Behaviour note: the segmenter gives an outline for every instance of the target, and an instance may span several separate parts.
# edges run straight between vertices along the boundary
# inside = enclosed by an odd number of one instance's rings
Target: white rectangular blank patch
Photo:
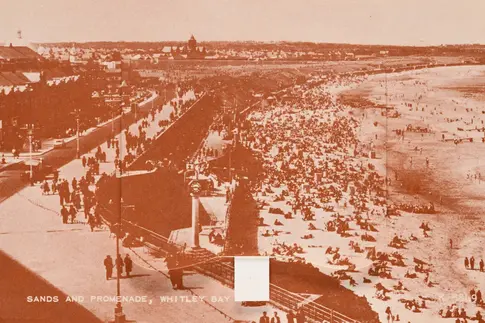
[[[269,267],[269,257],[258,256],[248,257],[241,257],[237,256],[235,259],[235,283],[234,287],[235,295],[235,301],[269,301],[270,282],[269,277],[270,272]]]

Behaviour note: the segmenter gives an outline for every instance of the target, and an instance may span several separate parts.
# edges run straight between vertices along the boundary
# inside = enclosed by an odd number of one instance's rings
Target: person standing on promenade
[[[272,317],[270,322],[273,323],[281,323],[281,321],[280,317],[279,317],[277,312],[274,312],[274,317]]]
[[[176,289],[177,282],[176,281],[176,272],[175,268],[176,266],[176,262],[175,257],[173,253],[169,253],[171,254],[168,254],[165,260],[165,261],[167,265],[169,277],[172,285],[173,290],[174,289]]]
[[[77,211],[74,206],[74,205],[71,204],[69,210],[70,219],[70,223],[73,224],[76,218]]]
[[[287,320],[287,323],[292,323],[296,322],[294,320],[295,316],[293,312],[294,311],[290,311],[286,316]]]
[[[67,209],[66,209],[64,205],[63,204],[61,211],[61,213],[63,224],[67,224],[68,223],[68,219],[69,213]]]
[[[124,259],[125,269],[127,277],[130,277],[130,274],[132,270],[132,267],[133,263],[129,255],[127,254]]]
[[[112,276],[113,266],[114,268],[113,261],[110,255],[107,255],[105,259],[104,260],[104,264],[106,272],[106,280],[112,279],[111,278]]]
[[[270,322],[269,317],[268,317],[266,312],[263,312],[263,315],[260,317],[259,322],[260,323],[268,323]]]
[[[124,264],[123,260],[120,254],[118,254],[116,261],[116,265],[117,269],[120,273],[120,277],[121,276],[123,272],[123,268]]]
[[[88,215],[88,219],[87,223],[90,227],[91,232],[93,232],[96,224],[95,223],[95,219],[93,215],[89,214]]]

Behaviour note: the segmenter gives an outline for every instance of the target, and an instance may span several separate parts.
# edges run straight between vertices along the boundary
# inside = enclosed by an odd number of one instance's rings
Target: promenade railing
[[[300,294],[289,291],[275,284],[270,284],[270,303],[283,311],[287,311],[300,309],[311,322],[348,323],[361,323],[361,322],[313,301]],[[193,252],[185,254],[187,262],[195,270],[203,274],[213,278],[234,289],[234,272],[233,257],[222,256],[222,257],[217,256],[204,248],[200,252]],[[127,220],[123,220],[123,225],[126,231],[135,231],[144,237],[143,242],[147,252],[160,257],[165,255],[170,252],[177,251],[185,251],[185,245],[175,244],[166,237]]]

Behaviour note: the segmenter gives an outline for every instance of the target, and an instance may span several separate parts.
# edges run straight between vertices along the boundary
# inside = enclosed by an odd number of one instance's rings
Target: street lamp
[[[27,131],[27,133],[29,140],[29,179],[32,186],[34,185],[33,178],[33,171],[32,152],[33,148],[32,145],[32,141],[34,133],[34,124],[27,124],[25,128],[20,128]]]
[[[121,280],[121,268],[117,265],[118,258],[121,258],[120,251],[120,239],[122,223],[122,215],[126,209],[135,209],[135,205],[123,205],[123,200],[124,199],[120,198],[120,205],[122,209],[119,213],[118,221],[116,225],[117,229],[116,230],[116,258],[115,263],[117,270],[117,302],[114,310],[115,318],[114,323],[123,323],[126,321],[126,317],[123,311],[122,305],[120,301],[121,293],[121,288],[120,284]]]
[[[119,250],[119,242],[121,233],[122,217],[122,211],[120,211],[119,214],[117,226],[118,227],[116,237],[116,258],[115,262],[117,269],[117,296],[118,300],[114,310],[115,316],[115,323],[124,323],[126,319],[125,315],[123,312],[122,304],[119,300],[121,293],[120,287],[121,269],[116,263],[119,257],[121,257]],[[127,85],[125,81],[123,81],[120,86],[120,99],[121,97],[120,108],[121,108],[123,104],[123,90]],[[123,208],[123,211],[129,208],[134,208],[134,206],[132,205],[125,206],[123,200],[120,195],[120,207]],[[120,166],[120,183],[121,185],[122,169]],[[120,131],[122,130],[122,118],[120,118]],[[120,149],[120,161],[123,161],[121,154],[122,149]],[[120,145],[121,143],[121,138],[122,134],[120,133]]]
[[[128,87],[128,86],[125,80],[123,80],[120,85],[119,87],[120,89],[120,111],[121,109],[120,114],[123,115],[123,108],[124,104],[123,99],[123,93],[124,89]],[[123,127],[121,125],[122,120],[120,118],[120,131],[122,131]],[[135,117],[136,119],[136,116]]]
[[[76,144],[77,142],[76,149],[76,158],[79,159],[80,157],[80,111],[81,113],[80,109],[75,109],[73,112],[74,116],[75,114],[76,122],[76,129],[77,127],[76,134]]]
[[[32,128],[28,130],[29,142],[29,158],[30,170],[29,174],[31,186],[33,186],[34,185],[33,180],[33,174],[32,155],[32,144],[33,130],[33,126],[32,124]]]
[[[111,128],[112,136],[114,136],[114,121],[115,107],[113,106],[111,106]]]
[[[77,145],[76,156],[78,160],[80,157],[80,144],[79,127],[79,116],[78,114],[76,118],[77,126],[77,135],[76,137]]]

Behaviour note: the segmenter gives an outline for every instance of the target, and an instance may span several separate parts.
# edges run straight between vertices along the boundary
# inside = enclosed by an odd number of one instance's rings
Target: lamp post
[[[118,258],[121,258],[120,249],[120,237],[122,230],[121,231],[122,225],[122,215],[126,209],[133,209],[136,207],[133,205],[123,205],[123,200],[124,199],[120,198],[120,206],[122,210],[120,210],[118,220],[116,226],[117,227],[116,232],[116,258],[115,262],[117,273],[116,277],[117,279],[117,302],[114,310],[114,314],[115,318],[114,323],[126,323],[126,316],[123,312],[123,308],[120,301],[121,293],[121,284],[120,286],[121,278],[121,268],[117,265]]]
[[[29,160],[30,168],[29,177],[31,185],[32,186],[34,185],[33,180],[33,174],[32,155],[32,142],[33,130],[33,126],[31,130],[30,128],[28,131],[29,143]]]
[[[78,160],[80,157],[80,144],[79,127],[79,116],[76,117],[77,127],[77,137],[76,139],[77,143],[76,156]]]
[[[34,124],[25,124],[27,125],[23,128],[20,129],[26,130],[28,136],[29,142],[29,179],[32,186],[34,185],[33,178],[33,159],[32,161],[33,146],[32,148],[33,142],[34,129]]]
[[[80,157],[80,109],[75,109],[73,112],[74,116],[75,114],[76,122],[76,158],[79,159]]]
[[[115,109],[112,105],[111,110],[111,127],[112,125],[111,130],[113,136],[114,134],[114,113]]]
[[[127,206],[123,205],[123,200],[120,195],[120,207],[124,210],[122,211],[120,210],[118,219],[117,223],[116,240],[116,258],[115,262],[117,270],[117,296],[118,300],[115,307],[114,311],[115,317],[115,323],[123,323],[126,321],[126,317],[123,311],[122,305],[120,301],[121,291],[120,285],[121,273],[120,266],[117,265],[118,258],[121,258],[120,251],[119,253],[120,248],[119,244],[120,240],[122,220],[122,212],[128,208],[134,208],[134,206]],[[120,86],[120,97],[121,99],[120,104],[120,108],[122,108],[123,102],[123,88],[126,87],[126,82],[123,81]],[[120,167],[120,184],[121,182],[122,169]],[[122,129],[122,118],[120,118],[120,129]],[[122,159],[121,153],[122,149],[120,149],[120,161],[124,160]],[[120,132],[120,148],[121,146],[121,138],[122,134]],[[113,121],[113,119],[111,124],[114,125]],[[112,127],[112,131],[114,131],[113,126]]]
[[[127,82],[123,80],[120,85],[119,87],[120,89],[120,100],[121,98],[120,105],[120,110],[121,117],[123,114],[123,106],[124,108],[123,93],[125,88],[128,87]],[[122,119],[120,117],[120,130],[121,132],[123,128],[121,124],[122,123]],[[120,140],[121,138],[121,133],[120,135]],[[136,114],[135,117],[136,119]]]
[[[200,248],[199,239],[199,208],[200,202],[199,198],[201,190],[201,186],[198,180],[198,171],[196,171],[196,177],[190,184],[190,194],[192,198],[192,227],[191,248],[196,249]]]
[[[126,318],[125,314],[123,313],[123,309],[121,303],[119,299],[121,295],[120,282],[121,274],[120,267],[118,264],[118,260],[121,256],[119,250],[119,238],[121,234],[121,214],[122,212],[120,211],[117,225],[116,244],[116,258],[115,263],[117,271],[117,302],[114,311],[115,319],[114,323],[124,323]]]

